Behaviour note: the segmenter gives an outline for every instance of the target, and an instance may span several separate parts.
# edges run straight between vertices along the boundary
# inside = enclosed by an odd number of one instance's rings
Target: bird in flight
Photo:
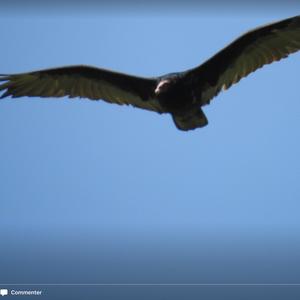
[[[26,96],[33,97],[66,97],[73,98],[77,97],[95,100],[103,100],[110,103],[124,104],[160,113],[170,113],[178,129],[186,131],[206,126],[208,121],[201,107],[209,104],[211,99],[218,95],[220,91],[227,89],[244,77],[265,65],[286,57],[290,54],[300,50],[300,15],[256,28],[242,35],[212,57],[197,67],[181,72],[167,74],[162,76],[146,78],[134,76],[109,70],[83,65],[62,67],[17,74],[0,74],[0,81],[4,81],[0,84],[1,99],[9,96],[13,98]]]

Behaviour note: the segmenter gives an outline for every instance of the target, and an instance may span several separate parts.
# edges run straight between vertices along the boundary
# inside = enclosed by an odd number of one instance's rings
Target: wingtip
[[[5,92],[0,96],[0,100],[2,100],[7,97],[10,96],[10,93],[7,91]]]
[[[8,74],[0,74],[0,81],[5,81],[9,80],[9,76],[11,75]]]
[[[9,96],[10,94],[7,89],[8,87],[8,83],[6,82],[1,84],[0,85],[0,100],[1,100]],[[0,74],[0,82],[3,81],[9,81],[9,76],[4,74]]]

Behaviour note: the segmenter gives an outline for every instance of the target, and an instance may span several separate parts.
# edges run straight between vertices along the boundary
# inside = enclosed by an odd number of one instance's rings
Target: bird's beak
[[[160,90],[160,85],[158,85],[155,90],[156,91],[154,91],[156,95],[159,94]]]
[[[169,83],[169,80],[163,80],[159,82],[154,92],[155,92],[156,96],[157,95],[163,91],[165,90]]]

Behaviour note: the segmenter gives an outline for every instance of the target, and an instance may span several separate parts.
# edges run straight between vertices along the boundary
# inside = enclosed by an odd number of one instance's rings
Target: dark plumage
[[[205,126],[208,122],[201,108],[205,105],[223,89],[227,89],[244,77],[265,65],[286,57],[290,54],[300,50],[300,16],[291,18],[257,28],[244,34],[230,44],[200,66],[183,72],[168,74],[163,76],[150,78],[143,78],[92,67],[86,66],[73,66],[49,69],[25,73],[8,75],[0,75],[0,81],[5,81],[0,86],[0,91],[4,91],[1,98],[9,96],[16,97],[30,96],[45,97],[79,97],[119,104],[129,104],[137,107],[162,113],[170,113],[178,129],[187,130]]]

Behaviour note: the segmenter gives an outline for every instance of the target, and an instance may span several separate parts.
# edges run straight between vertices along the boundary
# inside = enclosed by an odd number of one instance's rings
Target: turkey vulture
[[[103,100],[110,103],[125,104],[161,113],[170,113],[177,128],[186,131],[207,125],[208,121],[201,108],[205,105],[222,90],[228,89],[232,84],[236,83],[243,77],[263,66],[286,57],[290,54],[300,50],[300,15],[266,25],[245,33],[201,65],[186,71],[148,78],[139,77],[84,65],[55,68],[18,74],[0,75],[0,81],[5,81],[0,86],[0,91],[4,91],[0,99],[8,96],[17,97],[29,96],[44,97],[62,97],[67,96],[71,98],[78,97],[94,100]]]

